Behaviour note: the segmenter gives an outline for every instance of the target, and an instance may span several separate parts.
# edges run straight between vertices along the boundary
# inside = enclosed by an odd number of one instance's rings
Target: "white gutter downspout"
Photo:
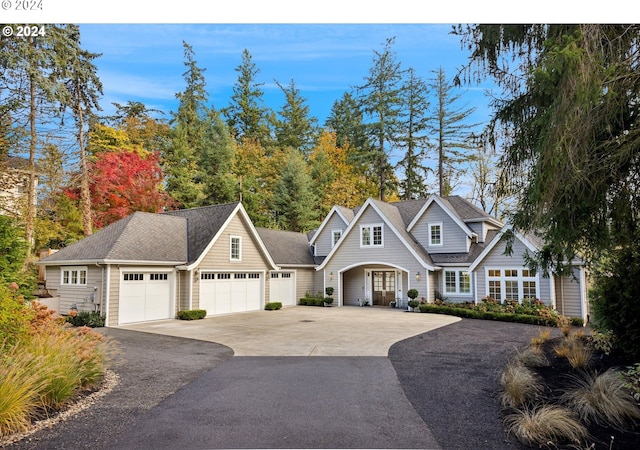
[[[109,311],[110,291],[111,265],[107,263],[106,268],[106,283],[104,303],[103,305],[105,317],[105,322],[106,326],[109,326]]]
[[[189,279],[189,310],[192,310],[193,300],[193,278],[192,271],[190,268],[187,273],[188,273]]]

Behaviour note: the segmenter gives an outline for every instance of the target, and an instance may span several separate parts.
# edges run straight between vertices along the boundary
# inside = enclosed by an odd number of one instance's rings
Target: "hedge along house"
[[[179,310],[194,309],[205,309],[208,315],[214,315],[262,309],[269,298],[269,273],[281,271],[273,260],[241,203],[226,204],[157,214],[137,212],[108,226],[92,235],[41,260],[46,269],[47,288],[52,295],[60,297],[60,311],[64,313],[75,307],[79,310],[100,311],[106,315],[107,327],[129,323],[174,318]]]
[[[371,199],[355,210],[334,207],[310,240],[315,256],[321,261],[315,269],[320,272],[322,287],[333,286],[338,305],[387,305],[392,302],[402,307],[407,306],[409,289],[418,289],[418,298],[431,302],[437,297],[456,302],[479,302],[488,295],[499,301],[534,297],[557,309],[562,314],[588,320],[587,273],[581,261],[573,261],[574,276],[561,276],[533,273],[526,265],[525,255],[541,248],[541,243],[534,238],[516,233],[512,253],[507,255],[503,234],[510,228],[459,196],[442,197],[434,195],[426,199],[387,203]]]

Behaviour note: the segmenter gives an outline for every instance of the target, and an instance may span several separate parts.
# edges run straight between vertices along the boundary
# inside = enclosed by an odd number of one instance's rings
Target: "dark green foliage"
[[[106,318],[106,316],[97,311],[82,311],[65,316],[66,322],[71,324],[74,326],[86,326],[92,328],[100,327],[104,327]]]
[[[332,286],[328,286],[325,288],[325,292],[329,297],[333,295],[334,291],[334,288]]]
[[[9,217],[0,215],[0,284],[7,286],[13,282],[17,283],[19,287],[19,293],[28,298],[32,297],[32,293],[36,286],[36,281],[34,272],[30,266],[25,267],[25,262],[28,252],[28,246],[25,240],[23,231],[16,220]]]
[[[419,307],[420,312],[427,313],[446,314],[466,318],[510,322],[546,326],[557,326],[557,319],[553,318],[521,314],[504,313],[491,311],[483,311],[474,309],[435,305],[431,304],[421,304]]]
[[[640,300],[637,283],[640,278],[640,253],[637,248],[619,249],[611,252],[610,258],[594,273],[593,288],[590,293],[593,317],[593,326],[600,330],[610,330],[616,337],[620,351],[633,360],[640,360]]]
[[[203,319],[206,315],[206,310],[202,310],[198,309],[199,310],[185,310],[179,311],[177,315],[178,319],[183,320],[196,320]]]
[[[268,302],[265,306],[265,310],[278,310],[282,308],[282,303],[280,302]]]
[[[301,153],[297,150],[289,149],[287,153],[286,160],[279,179],[275,182],[272,204],[272,209],[278,227],[285,230],[303,232],[313,229],[318,223],[316,219],[317,213],[315,208],[317,201],[313,188],[313,181],[308,171],[307,165]]]
[[[276,81],[276,83],[285,96],[286,101],[282,108],[278,113],[280,118],[276,121],[275,133],[277,144],[280,148],[292,148],[298,150],[308,157],[317,142],[319,132],[317,125],[317,119],[309,115],[310,109],[293,80],[292,80],[288,86],[283,86]]]
[[[325,301],[326,300],[322,297],[304,297],[299,299],[299,305],[314,306],[323,306]]]
[[[414,299],[419,295],[419,293],[417,289],[409,289],[407,292],[407,296],[411,299],[413,300]]]

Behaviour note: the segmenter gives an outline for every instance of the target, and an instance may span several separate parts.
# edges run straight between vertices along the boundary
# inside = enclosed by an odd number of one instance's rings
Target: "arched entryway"
[[[389,306],[391,302],[402,305],[406,302],[406,292],[409,288],[408,270],[391,265],[378,263],[369,263],[346,269],[340,272],[343,290],[342,304],[357,306],[365,304],[376,306]]]

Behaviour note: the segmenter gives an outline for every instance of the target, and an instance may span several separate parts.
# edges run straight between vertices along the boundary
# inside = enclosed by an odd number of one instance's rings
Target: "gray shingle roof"
[[[192,263],[196,261],[236,208],[240,202],[234,202],[225,204],[208,206],[196,208],[164,212],[162,215],[180,217],[187,220],[188,236],[188,249],[187,262]]]
[[[262,228],[256,228],[259,235],[276,264],[281,265],[314,265],[315,263],[308,240],[307,235],[302,233]]]
[[[141,212],[134,213],[59,251],[41,260],[50,263],[60,262],[81,261],[93,262],[108,261],[171,262],[176,263],[184,263],[187,259],[186,249],[187,233],[187,224],[185,219],[166,215]]]
[[[463,252],[459,253],[436,253],[430,255],[434,263],[438,265],[457,264],[470,264],[474,262],[499,232],[499,230],[489,230],[487,234],[485,241],[481,243],[475,242],[471,244],[470,250],[467,254]]]

